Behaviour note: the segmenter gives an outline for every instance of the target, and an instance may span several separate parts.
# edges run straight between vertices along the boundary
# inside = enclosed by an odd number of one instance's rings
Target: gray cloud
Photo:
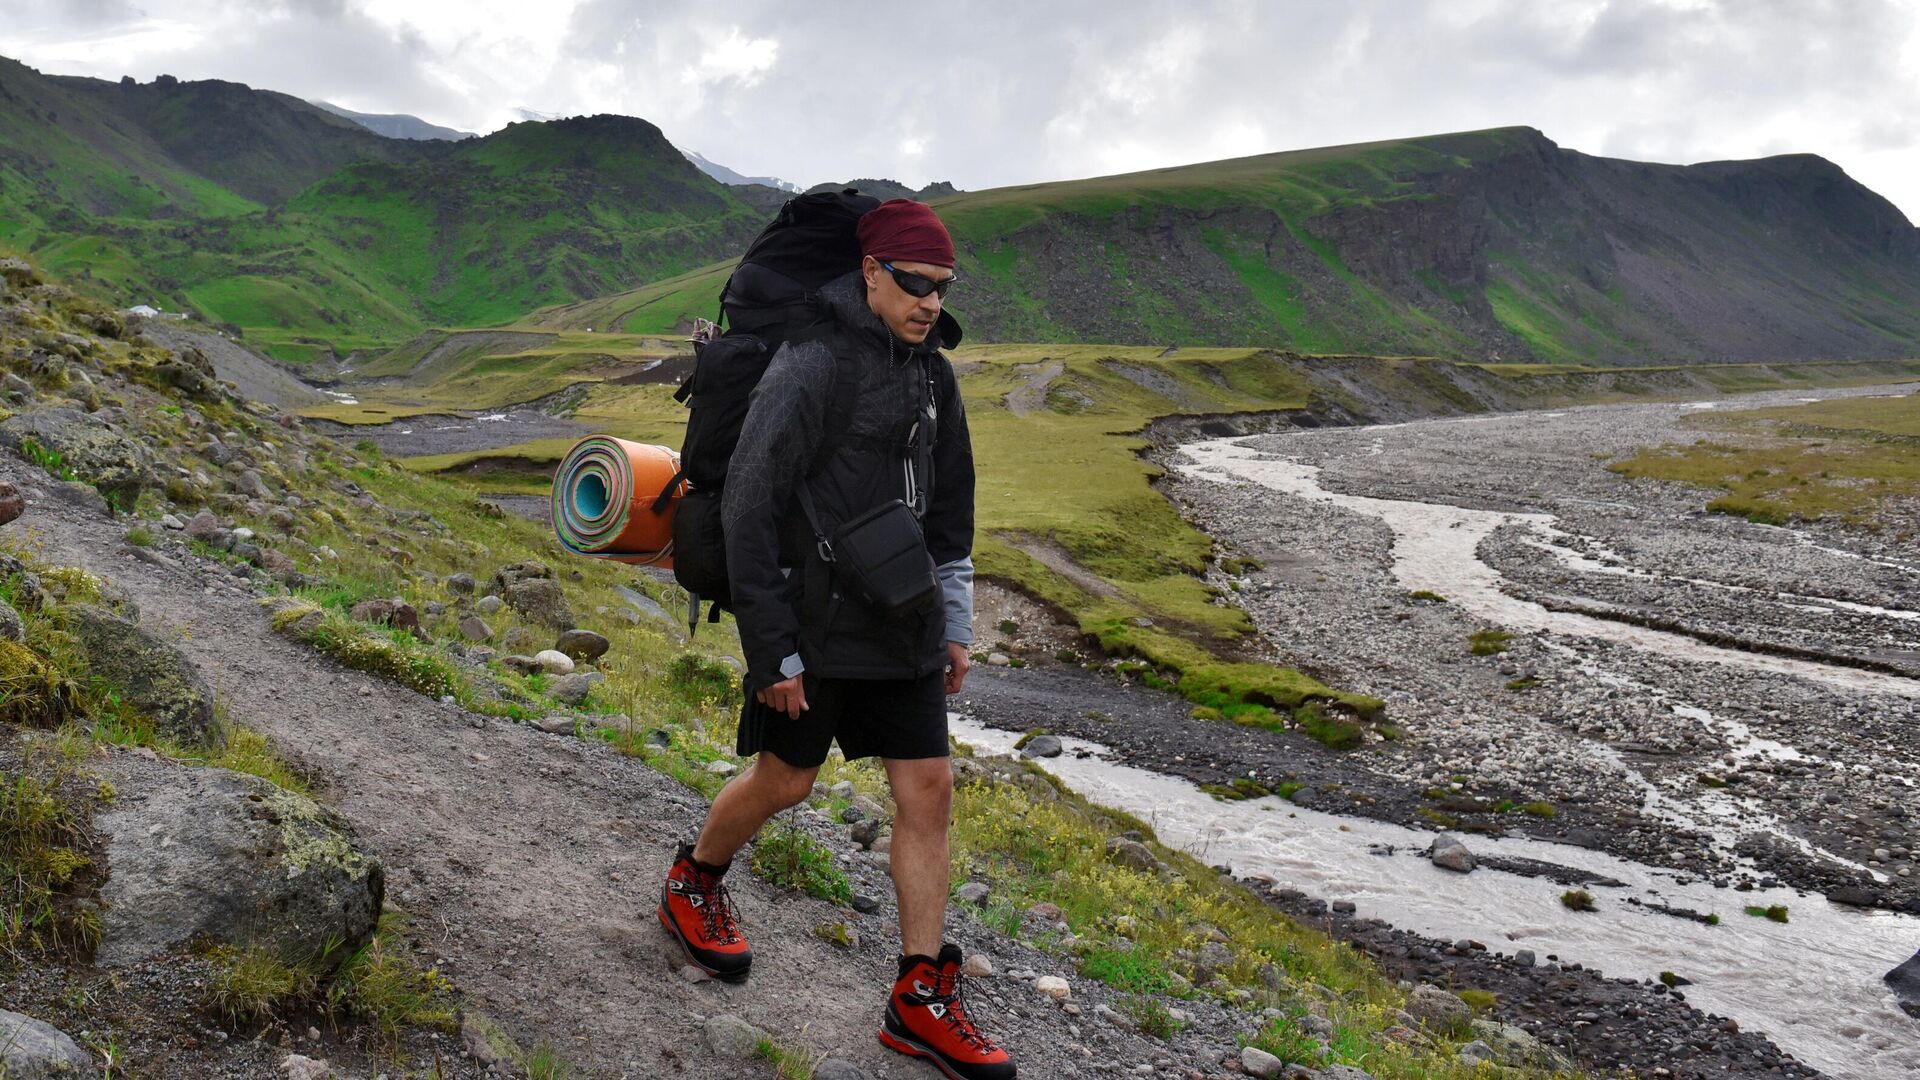
[[[1920,0],[1357,0],[1351,3],[957,0],[934,7],[868,2],[827,7],[778,1],[580,0],[554,14],[501,0],[436,0],[405,18],[367,0],[291,0],[270,6],[211,0],[170,4],[88,0],[86,17],[64,2],[0,0],[0,29],[0,51],[53,70],[230,78],[370,110],[411,112],[469,130],[491,130],[523,106],[550,113],[623,112],[654,120],[677,142],[747,173],[773,173],[803,182],[871,175],[950,180],[970,188],[1082,176],[1310,146],[1523,123],[1586,152],[1668,161],[1725,159],[1791,150],[1824,154],[1920,217],[1920,150],[1912,134],[1920,109]],[[208,29],[197,41],[154,30],[184,21]],[[62,42],[103,42],[89,51]]]

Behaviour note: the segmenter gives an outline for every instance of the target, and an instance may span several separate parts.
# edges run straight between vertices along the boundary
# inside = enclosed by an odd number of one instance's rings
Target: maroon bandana
[[[948,268],[954,267],[956,262],[955,249],[949,233],[930,207],[920,202],[897,198],[885,202],[859,219],[857,226],[857,237],[863,254],[884,262],[915,262]]]

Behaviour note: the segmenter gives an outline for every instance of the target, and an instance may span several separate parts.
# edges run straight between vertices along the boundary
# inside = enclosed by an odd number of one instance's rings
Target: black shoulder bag
[[[838,525],[829,533],[822,525],[807,483],[803,479],[797,494],[816,538],[818,553],[852,595],[886,618],[897,618],[925,608],[938,594],[940,583],[919,522],[927,507],[926,481],[931,477],[932,451],[937,415],[929,376],[927,402],[908,439],[906,470],[912,504],[896,497]]]

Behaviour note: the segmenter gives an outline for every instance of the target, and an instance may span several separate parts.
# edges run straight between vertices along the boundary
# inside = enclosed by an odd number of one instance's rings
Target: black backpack
[[[673,524],[674,571],[677,582],[690,593],[689,626],[697,625],[700,601],[711,601],[710,622],[732,607],[720,507],[728,466],[749,408],[750,397],[781,343],[813,339],[828,328],[828,318],[816,295],[822,286],[858,268],[862,259],[855,227],[860,217],[880,204],[880,200],[850,189],[801,195],[788,200],[774,220],[755,238],[721,292],[719,322],[695,335],[695,366],[674,397],[690,408],[679,474],[654,504],[663,510],[682,477],[691,488],[678,499]],[[959,325],[944,310],[936,330],[949,347],[959,343]]]

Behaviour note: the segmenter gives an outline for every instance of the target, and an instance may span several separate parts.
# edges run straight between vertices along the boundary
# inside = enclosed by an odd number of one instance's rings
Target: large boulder
[[[1883,978],[1893,989],[1897,1001],[1901,1008],[1915,1018],[1920,1019],[1920,950],[1913,956],[1886,974]]]
[[[203,747],[223,746],[226,735],[215,714],[213,690],[196,666],[175,646],[157,634],[100,606],[76,604],[59,608],[62,619],[84,650],[90,671],[121,693],[124,702],[151,719],[160,731],[185,744]]]
[[[525,562],[499,567],[492,576],[487,592],[491,594],[503,594],[514,585],[523,581],[549,579],[554,576],[551,568],[542,563],[530,560]]]
[[[331,810],[259,778],[222,769],[185,767],[133,751],[113,754],[102,769],[115,788],[115,801],[96,816],[96,826],[106,839],[109,876],[100,893],[105,906],[96,962],[119,968],[199,940],[241,948],[264,947],[289,962],[312,962],[324,970],[354,953],[371,935],[383,906],[384,878],[381,866],[360,847],[350,826]]]
[[[1471,1007],[1461,998],[1436,986],[1423,984],[1416,987],[1406,1000],[1405,1011],[1428,1028],[1445,1031],[1466,1027],[1472,1016]]]
[[[22,1014],[0,1009],[0,1076],[8,1080],[43,1080],[47,1078],[88,1077],[95,1075],[92,1058],[63,1032],[43,1022]]]
[[[529,578],[508,586],[502,595],[506,605],[527,619],[560,630],[571,628],[577,620],[567,604],[560,585],[552,579]]]
[[[96,488],[117,508],[130,509],[144,489],[154,484],[150,454],[141,446],[94,415],[75,408],[45,408],[23,412],[0,422],[0,443],[57,472],[66,472]]]

